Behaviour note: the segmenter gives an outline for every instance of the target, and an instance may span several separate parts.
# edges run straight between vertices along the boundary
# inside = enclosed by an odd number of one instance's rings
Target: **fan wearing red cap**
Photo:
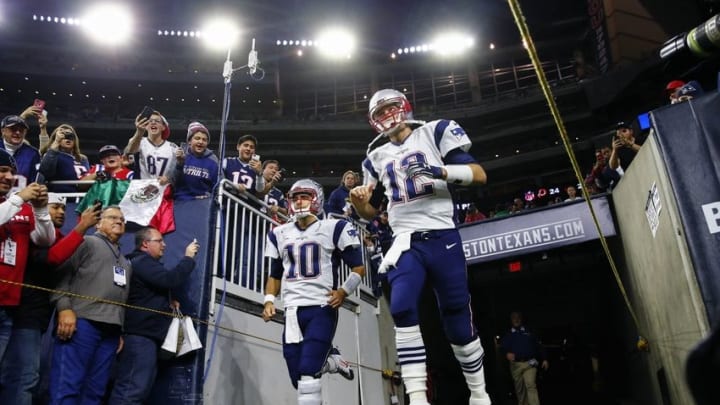
[[[679,89],[683,87],[686,83],[681,80],[672,80],[666,85],[665,90],[668,96],[670,103],[673,104],[677,103],[677,93]]]
[[[135,124],[136,129],[126,148],[126,154],[136,154],[141,179],[150,179],[157,178],[161,184],[173,183],[179,147],[175,144],[167,140],[170,134],[169,123],[159,111],[153,111],[148,117],[144,117],[142,113],[136,117]]]

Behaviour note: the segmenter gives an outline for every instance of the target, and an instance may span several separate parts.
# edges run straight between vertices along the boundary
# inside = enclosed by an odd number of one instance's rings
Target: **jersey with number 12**
[[[323,219],[315,222],[304,230],[299,228],[295,222],[284,224],[273,229],[268,235],[265,248],[265,256],[274,259],[281,259],[284,269],[282,281],[282,297],[285,307],[294,307],[320,305],[327,304],[329,291],[337,288],[338,279],[333,270],[332,255],[336,250],[342,251],[349,246],[359,246],[360,242],[358,234],[355,228],[345,220],[331,219]]]
[[[163,141],[160,145],[156,146],[149,141],[145,136],[140,143],[140,160],[139,164],[140,170],[140,179],[154,179],[164,175],[172,180],[175,174],[176,158],[175,154],[178,146],[171,142],[167,141]]]
[[[418,161],[434,166],[441,166],[445,164],[443,158],[451,151],[458,148],[467,152],[471,146],[471,142],[464,130],[453,120],[436,120],[425,124],[417,128],[400,144],[389,142],[371,151],[363,163],[365,185],[379,183],[383,184],[388,202],[388,220],[395,234],[426,230],[449,229],[456,228],[453,220],[454,206],[447,184],[444,180],[421,177],[413,179],[407,177],[407,168],[410,163]]]

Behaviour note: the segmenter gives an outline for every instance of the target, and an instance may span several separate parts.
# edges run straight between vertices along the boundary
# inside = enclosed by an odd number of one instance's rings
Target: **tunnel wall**
[[[629,297],[634,306],[639,322],[637,333],[648,338],[650,342],[650,352],[630,351],[628,359],[630,374],[636,381],[633,385],[635,399],[645,404],[693,404],[684,377],[685,360],[689,351],[708,330],[707,313],[691,258],[687,241],[699,229],[688,229],[683,225],[665,161],[655,136],[651,135],[638,153],[631,166],[612,194],[622,243],[616,252]],[[653,209],[659,214],[652,216]]]

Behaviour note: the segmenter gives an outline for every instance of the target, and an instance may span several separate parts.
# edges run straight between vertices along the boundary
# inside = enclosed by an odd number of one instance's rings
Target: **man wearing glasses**
[[[128,309],[125,314],[124,335],[124,346],[118,357],[117,378],[108,404],[141,404],[146,402],[153,386],[157,371],[158,349],[162,344],[171,322],[170,317],[151,312]],[[175,267],[171,269],[165,267],[161,261],[166,245],[160,232],[153,227],[145,227],[135,233],[135,250],[127,256],[133,266],[133,276],[130,286],[130,293],[127,303],[131,305],[166,312],[171,308],[179,308],[179,302],[170,299],[171,289],[181,286],[188,278],[195,267],[194,258],[200,246],[195,239],[186,246],[185,255]]]
[[[141,179],[158,179],[161,185],[172,183],[178,157],[184,156],[181,149],[174,143],[167,141],[170,131],[168,122],[158,111],[154,111],[147,119],[139,114],[135,121],[136,131],[129,141],[125,152],[129,154],[138,154],[135,158],[139,166]],[[143,136],[147,132],[147,137]]]
[[[121,347],[121,332],[124,321],[124,307],[109,303],[96,301],[88,297],[94,297],[113,302],[126,303],[132,272],[131,262],[120,252],[119,240],[125,231],[125,219],[120,208],[116,206],[108,206],[98,212],[99,219],[95,234],[84,237],[84,241],[59,270],[65,274],[57,289],[73,295],[54,294],[52,299],[57,309],[57,326],[50,375],[50,403],[69,403],[100,404],[103,398],[116,352]]]

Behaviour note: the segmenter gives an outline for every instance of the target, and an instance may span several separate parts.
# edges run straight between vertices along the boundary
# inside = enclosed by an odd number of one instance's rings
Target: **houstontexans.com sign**
[[[479,223],[463,227],[459,229],[463,242],[463,247],[468,265],[536,252],[598,239],[599,237],[588,207],[583,200],[576,203],[559,205],[539,211],[505,217],[501,219]],[[612,236],[616,233],[607,197],[603,196],[591,199],[604,236]]]

